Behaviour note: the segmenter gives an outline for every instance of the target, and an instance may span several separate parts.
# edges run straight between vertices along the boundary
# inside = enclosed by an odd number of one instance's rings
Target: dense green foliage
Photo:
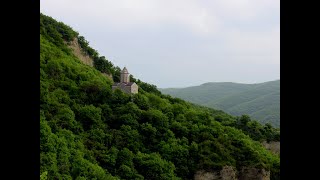
[[[138,94],[131,96],[126,94],[119,90],[113,92],[111,88],[112,82],[100,72],[106,70],[93,68],[83,64],[69,51],[66,44],[60,42],[72,40],[61,35],[51,36],[46,32],[56,32],[54,28],[62,27],[61,31],[76,35],[68,26],[61,26],[55,21],[48,17],[41,15],[43,24],[40,36],[40,157],[40,173],[41,179],[135,179],[192,179],[196,171],[201,169],[210,170],[220,169],[225,165],[230,165],[239,169],[244,166],[249,166],[269,169],[274,179],[279,178],[280,168],[280,157],[266,150],[256,139],[260,141],[278,138],[274,129],[268,126],[270,131],[263,131],[264,126],[252,123],[249,117],[245,116],[238,119],[223,112],[190,104],[180,99],[161,94],[154,85],[135,80],[142,87]]]
[[[263,124],[269,123],[276,127],[280,127],[280,80],[256,84],[250,84],[228,83],[206,83],[202,85],[198,86],[183,88],[174,88],[160,89],[161,92],[167,94],[201,105],[213,108],[220,109],[235,116],[239,116],[243,114],[247,114],[258,121]]]
[[[74,31],[68,26],[61,22],[58,22],[52,18],[44,15],[40,13],[40,34],[54,44],[63,51],[69,54],[71,53],[70,49],[69,49],[65,46],[64,41],[70,41],[79,35],[78,34],[78,33]]]
[[[234,117],[230,115],[226,114],[222,111],[209,108],[202,107],[198,105],[193,105],[197,108],[204,109],[209,112],[212,117],[223,125],[226,126],[234,127],[238,129],[242,130],[243,133],[250,136],[253,140],[261,142],[266,141],[266,142],[275,141],[280,141],[280,129],[278,128],[274,128],[270,123],[266,123],[265,125],[260,124],[257,120],[253,120],[247,115],[243,115],[239,117]]]

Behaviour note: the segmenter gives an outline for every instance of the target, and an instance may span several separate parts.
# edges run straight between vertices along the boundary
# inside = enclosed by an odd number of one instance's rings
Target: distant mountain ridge
[[[258,121],[264,124],[269,123],[277,127],[280,127],[280,80],[266,82],[254,84],[246,84],[227,82],[213,82],[205,83],[201,85],[183,88],[167,88],[159,89],[162,93],[167,94],[198,104],[222,110],[236,116],[239,116],[243,114],[247,114]]]

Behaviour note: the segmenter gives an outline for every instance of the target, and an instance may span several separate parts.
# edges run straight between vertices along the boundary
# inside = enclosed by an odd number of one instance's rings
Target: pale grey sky
[[[77,31],[89,41],[90,45],[114,64],[122,68],[126,66],[129,72],[141,80],[155,85],[160,88],[173,87],[183,87],[197,85],[207,82],[225,82],[256,83],[280,79],[280,0],[46,0],[40,2],[41,12],[67,24]]]

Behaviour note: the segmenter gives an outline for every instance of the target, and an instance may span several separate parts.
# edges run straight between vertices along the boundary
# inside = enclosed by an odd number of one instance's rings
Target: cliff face
[[[267,142],[263,142],[262,145],[267,149],[276,154],[280,154],[280,142],[278,141],[272,141],[268,143]]]
[[[72,49],[73,54],[78,58],[79,58],[81,62],[92,67],[94,66],[93,61],[93,60],[90,56],[85,54],[86,53],[83,53],[82,49],[79,44],[77,38],[74,38],[74,40],[68,43],[67,42],[68,47]],[[112,74],[103,73],[101,74],[105,76],[114,82],[113,81],[113,79]]]
[[[239,174],[239,180],[270,180],[270,172],[263,169],[251,168],[245,167],[243,168],[242,168],[240,173]]]
[[[93,67],[93,60],[90,56],[83,53],[81,48],[78,42],[78,39],[77,38],[73,38],[75,39],[69,43],[68,42],[68,47],[72,49],[73,50],[73,54],[80,59],[83,63],[92,67]]]
[[[229,166],[224,166],[221,171],[209,172],[202,170],[198,171],[194,176],[194,180],[270,180],[270,172],[263,169],[252,168],[250,167],[243,167],[238,173],[233,167]]]
[[[194,177],[194,180],[216,180],[220,179],[220,177],[218,173],[219,172],[208,172],[201,170],[199,172],[198,170]]]
[[[229,166],[225,166],[220,172],[221,179],[224,180],[235,180],[238,178],[236,178],[237,176],[236,171],[233,167]]]

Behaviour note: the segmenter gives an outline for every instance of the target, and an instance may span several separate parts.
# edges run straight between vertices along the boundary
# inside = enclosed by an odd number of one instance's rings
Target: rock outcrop
[[[280,142],[278,141],[272,141],[268,143],[267,142],[263,142],[262,145],[267,149],[276,154],[280,154]]]
[[[82,49],[79,44],[77,38],[74,38],[74,40],[70,42],[66,42],[69,48],[71,48],[74,55],[83,63],[92,67],[94,66],[93,61],[93,60],[90,56],[85,54],[82,50]],[[102,75],[106,76],[108,78],[113,82],[113,79],[112,74],[102,73]]]
[[[270,172],[263,169],[251,168],[247,167],[243,167],[240,172],[239,175],[239,180],[270,180]]]
[[[78,39],[76,38],[74,38],[74,40],[68,43],[67,42],[68,46],[68,47],[72,49],[74,55],[80,59],[83,63],[92,67],[93,67],[93,60],[90,56],[85,54],[82,50],[78,42]]]
[[[210,172],[206,172],[208,171],[201,170],[196,173],[194,177],[194,180],[237,180],[236,170],[233,167],[229,166],[224,166],[220,171]]]
[[[202,170],[199,171],[198,170],[194,177],[194,180],[216,180],[220,179],[220,177],[218,173],[219,172],[209,172]]]
[[[202,170],[197,171],[194,177],[194,180],[270,180],[270,172],[263,169],[260,169],[248,167],[243,167],[239,172],[234,168],[230,166],[224,166],[220,171],[216,171],[210,172]]]

